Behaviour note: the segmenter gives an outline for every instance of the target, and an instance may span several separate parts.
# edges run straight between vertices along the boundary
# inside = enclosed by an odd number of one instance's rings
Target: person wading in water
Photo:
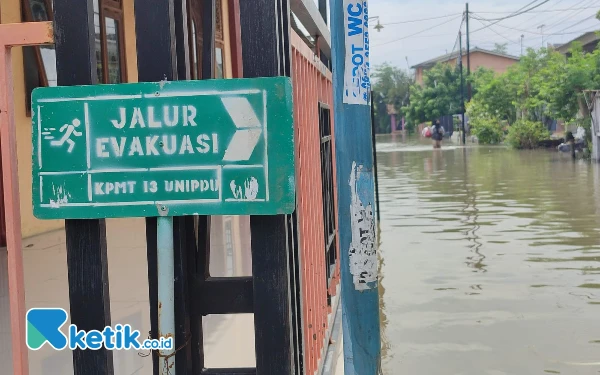
[[[434,120],[431,129],[432,133],[431,137],[433,141],[433,145],[434,149],[438,149],[441,148],[441,143],[443,136],[443,129],[439,121],[440,120]]]
[[[575,146],[576,148],[575,142],[575,138],[572,132],[570,131],[569,130],[566,134],[566,142],[569,146],[570,145],[571,154],[573,159],[576,159],[576,153]]]

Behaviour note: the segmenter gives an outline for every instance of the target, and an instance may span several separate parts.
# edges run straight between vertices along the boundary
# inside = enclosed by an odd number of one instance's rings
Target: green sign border
[[[293,95],[291,79],[287,77],[268,78],[186,81],[81,86],[35,88],[32,94],[32,137],[33,141],[32,170],[33,178],[32,191],[34,216],[40,219],[81,219],[203,215],[262,215],[291,214],[295,210],[296,200],[293,106]],[[277,142],[267,142],[268,164],[268,188],[267,199],[262,201],[239,201],[199,202],[166,201],[118,203],[58,204],[50,205],[41,201],[41,172],[39,164],[40,158],[41,130],[38,126],[40,100],[54,98],[79,100],[104,96],[151,94],[159,95],[163,93],[189,91],[214,91],[216,96],[224,96],[242,90],[262,90],[266,99],[267,139],[275,139]],[[86,172],[80,174],[82,181],[87,181]],[[202,117],[200,108],[197,116]]]

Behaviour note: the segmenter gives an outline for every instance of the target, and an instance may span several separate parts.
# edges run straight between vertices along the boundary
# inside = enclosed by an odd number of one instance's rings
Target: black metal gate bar
[[[214,78],[215,68],[215,41],[216,19],[216,0],[201,0],[202,8],[202,23],[203,41],[202,62],[201,60],[202,68],[202,79],[209,79]]]
[[[257,375],[278,374],[296,374],[292,324],[292,304],[290,258],[291,244],[295,241],[287,236],[293,236],[294,220],[289,221],[290,216],[279,215],[275,216],[251,216],[252,260],[254,291],[254,312],[256,359],[256,371]],[[290,76],[289,11],[289,2],[285,0],[258,0],[240,2],[242,45],[244,77]]]
[[[101,220],[65,220],[70,308],[71,323],[77,325],[80,330],[103,330],[105,326],[111,325],[105,221]],[[93,19],[93,0],[55,0],[53,8],[57,75],[57,83],[61,86],[97,84],[95,45],[95,35]],[[96,351],[76,349],[73,353],[74,375],[110,375],[114,373],[112,353],[104,348]]]
[[[290,18],[290,11],[289,0],[277,0],[277,16],[276,18],[278,27],[277,30],[278,31],[277,36],[278,41],[277,45],[279,52],[280,67],[277,75],[291,77],[291,48],[290,37],[291,33]]]
[[[190,216],[174,218],[174,245],[175,257],[174,261],[175,291],[175,313],[176,333],[175,348],[180,349],[176,355],[176,368],[177,374],[191,374],[193,369],[192,356],[192,346],[190,345],[191,333],[191,328],[190,315],[192,299],[193,297],[189,295],[191,289],[189,284],[188,269],[189,258],[195,260],[196,244],[194,232],[194,217]]]
[[[94,330],[102,331],[105,327],[111,325],[110,304],[108,277],[108,267],[105,220],[65,220],[66,238],[71,324],[77,325],[78,329],[87,331]],[[73,353],[73,366],[75,375],[101,374],[110,375],[114,373],[112,352],[103,348],[97,351],[76,349]]]
[[[288,235],[290,254],[289,258],[290,276],[291,280],[290,285],[291,294],[292,340],[292,346],[294,358],[294,367],[296,375],[300,375],[304,374],[303,362],[304,358],[303,347],[302,312],[301,302],[302,290],[300,281],[301,263],[298,241],[298,225],[297,210],[291,215],[287,215]]]
[[[178,64],[186,66],[185,58],[188,48],[185,29],[176,31],[178,23],[186,27],[183,17],[186,13],[181,0],[135,0],[135,16],[138,74],[138,81],[143,82],[157,82],[163,80],[178,80]],[[190,307],[187,264],[188,255],[196,252],[193,217],[175,217],[174,222],[175,282],[175,305],[176,335],[175,348],[183,348],[176,353],[176,371],[180,374],[192,373],[192,350],[191,345],[184,346],[190,340],[190,328],[189,311]],[[147,252],[151,331],[151,337],[158,338],[158,312],[157,245],[156,218],[146,218],[146,229]],[[160,365],[158,356],[153,355],[153,373],[158,374]],[[174,9],[177,3],[178,9]],[[186,73],[179,69],[181,73]]]
[[[158,279],[157,274],[158,270],[157,261],[157,218],[153,217],[145,219],[146,229],[147,258],[148,278],[149,304],[151,329],[150,330],[149,336],[153,338],[157,337],[158,333]],[[158,375],[158,368],[159,362],[157,356],[153,355],[152,357],[153,369],[153,374]]]
[[[174,0],[174,7],[175,31],[176,42],[177,76],[177,80],[190,80],[190,54],[188,42],[188,23],[187,0]]]
[[[196,250],[192,253],[188,250],[188,277],[190,281],[188,296],[190,304],[190,331],[192,372],[189,374],[202,374],[205,368],[204,343],[202,319],[204,308],[208,302],[203,299],[205,279],[209,276],[211,216],[197,216],[195,220],[197,228]],[[202,18],[202,35],[203,45],[201,67],[201,79],[210,79],[214,77],[214,63],[215,59],[214,44],[216,17],[216,0],[197,0],[187,2],[192,7],[200,7]],[[189,13],[193,11],[188,8]]]
[[[201,216],[197,217],[198,230],[197,235],[197,251],[194,255],[194,259],[189,252],[188,274],[191,280],[190,291],[191,308],[190,315],[191,340],[192,358],[192,374],[201,374],[205,367],[204,347],[202,317],[202,312],[203,302],[201,298],[202,294],[203,286],[206,276],[209,272],[210,243],[211,221],[209,216]]]

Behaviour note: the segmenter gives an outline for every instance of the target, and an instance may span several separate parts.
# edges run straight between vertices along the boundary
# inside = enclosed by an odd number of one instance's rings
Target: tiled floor
[[[112,323],[129,324],[143,332],[148,332],[150,327],[144,221],[140,219],[107,220],[107,233],[109,268],[109,277]],[[23,240],[27,308],[38,307],[61,307],[69,310],[65,236],[63,230]],[[205,338],[206,366],[211,367],[254,367],[253,316],[248,314],[233,316],[210,316],[205,319]],[[70,351],[55,351],[46,345],[40,351],[29,351],[30,375],[72,375],[72,356]],[[240,240],[231,239],[231,232],[225,237],[226,230],[216,234],[224,237],[212,250],[211,258],[226,259],[221,263],[223,270],[213,270],[211,264],[211,273],[216,276],[229,272],[228,276],[242,276],[249,268],[247,264],[239,265],[247,259],[240,250]],[[6,251],[0,248],[0,362],[3,368],[11,368],[11,352],[6,261]],[[115,375],[152,374],[150,357],[143,357],[132,351],[114,351]],[[0,374],[5,374],[4,370],[0,370]],[[228,248],[233,243],[234,249]]]

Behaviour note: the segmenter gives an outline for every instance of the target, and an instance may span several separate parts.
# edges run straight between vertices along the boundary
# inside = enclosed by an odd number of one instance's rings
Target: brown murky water
[[[600,374],[600,166],[581,161],[577,163],[552,151],[515,151],[498,147],[473,147],[465,149],[447,145],[440,151],[434,151],[429,144],[387,137],[379,139],[378,154],[381,201],[381,305],[384,374],[430,375],[465,374],[473,375],[586,374]]]

